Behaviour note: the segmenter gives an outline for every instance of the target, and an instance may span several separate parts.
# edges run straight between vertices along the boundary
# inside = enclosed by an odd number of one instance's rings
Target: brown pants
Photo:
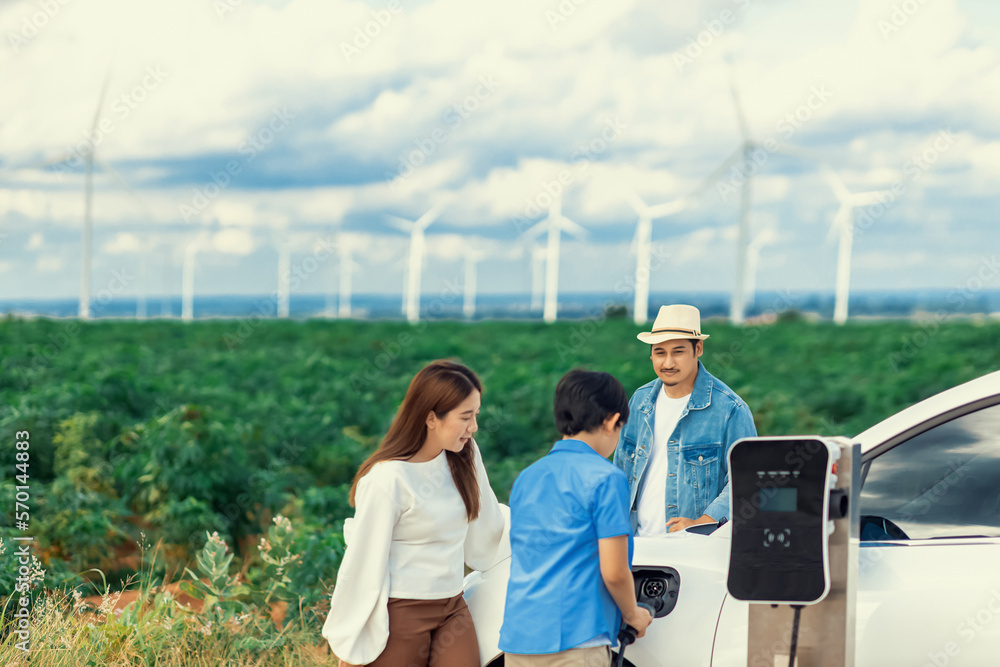
[[[369,667],[479,667],[479,648],[471,615],[461,593],[453,598],[437,600],[417,600],[389,598],[388,603],[389,624],[389,638],[385,649]]]
[[[505,659],[505,667],[609,667],[611,663],[610,649],[607,645],[598,647],[570,649],[552,654],[525,655],[515,654],[506,654]]]

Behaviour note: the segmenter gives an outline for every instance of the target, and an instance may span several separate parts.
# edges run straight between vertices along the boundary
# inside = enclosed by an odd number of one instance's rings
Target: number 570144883
[[[18,483],[16,487],[16,500],[15,517],[16,525],[23,530],[27,529],[30,518],[30,508],[27,504],[30,499],[28,481],[30,476],[28,472],[30,457],[29,451],[30,447],[30,434],[26,431],[18,431],[15,435],[16,442],[15,467],[18,474],[14,477]]]

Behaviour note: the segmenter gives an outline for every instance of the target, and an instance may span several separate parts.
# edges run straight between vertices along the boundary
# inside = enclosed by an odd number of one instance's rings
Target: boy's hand
[[[632,613],[623,618],[626,623],[637,631],[636,637],[640,638],[644,636],[646,629],[652,622],[652,617],[649,611],[643,607],[637,605]]]

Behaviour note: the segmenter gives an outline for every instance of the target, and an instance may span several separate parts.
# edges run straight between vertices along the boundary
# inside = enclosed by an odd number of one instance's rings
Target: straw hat
[[[700,324],[700,311],[695,306],[678,304],[661,306],[651,331],[639,333],[636,337],[641,341],[648,344],[654,344],[677,339],[689,339],[706,340],[709,336],[701,333]]]

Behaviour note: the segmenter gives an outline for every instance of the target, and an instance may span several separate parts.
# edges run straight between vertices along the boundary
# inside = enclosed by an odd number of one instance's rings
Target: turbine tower
[[[542,299],[544,284],[544,269],[546,253],[546,248],[542,245],[536,245],[531,247],[530,254],[531,264],[532,290],[531,295],[530,310],[533,312],[542,310]]]
[[[556,322],[558,306],[558,276],[561,232],[565,231],[578,238],[586,237],[586,231],[576,223],[568,219],[561,214],[561,200],[557,197],[550,206],[548,216],[525,232],[526,238],[530,240],[535,238],[543,232],[547,232],[546,257],[545,292],[543,315],[543,320],[547,323]]]
[[[110,76],[110,70],[105,78],[92,124],[90,133],[91,143],[85,157],[85,208],[84,215],[82,261],[81,290],[78,312],[79,319],[90,319],[90,288],[92,253],[92,212],[94,155],[96,148],[92,139],[97,136],[97,126],[101,118],[101,114]]]
[[[737,242],[736,271],[736,282],[731,299],[730,320],[734,325],[743,325],[746,305],[745,279],[747,268],[747,259],[749,236],[749,217],[751,202],[751,186],[752,174],[748,168],[744,176],[744,181],[741,188],[740,215]],[[731,78],[730,90],[739,123],[742,140],[742,166],[751,164],[753,151],[759,145],[752,140],[735,84]]]
[[[340,272],[339,276],[338,317],[346,319],[351,317],[351,299],[353,271],[355,270],[356,266],[352,256],[352,247],[346,240],[342,238],[338,245],[339,268]]]
[[[652,220],[676,214],[688,206],[688,199],[682,198],[654,206],[649,206],[633,192],[629,191],[624,195],[639,216],[639,220],[635,236],[635,243],[637,256],[635,282],[634,321],[638,326],[646,323],[648,316]]]
[[[718,185],[720,180],[735,163],[741,164],[739,171],[741,182],[740,216],[738,225],[735,282],[730,305],[730,319],[733,324],[741,325],[744,321],[746,294],[744,282],[745,278],[749,237],[752,179],[755,169],[746,168],[753,163],[753,152],[763,146],[751,137],[750,133],[735,84],[731,74],[730,79],[730,91],[741,134],[741,141],[736,150],[719,165],[702,183],[695,191],[693,196],[699,194],[713,184]]]
[[[148,261],[140,261],[139,273],[140,289],[140,293],[137,298],[136,309],[136,320],[142,320],[147,319],[148,308],[147,304],[148,298]]]
[[[881,195],[889,193],[884,190],[851,194],[840,177],[829,168],[824,168],[824,175],[837,198],[840,205],[831,225],[831,235],[839,232],[839,242],[834,312],[834,323],[845,324],[848,318],[848,310],[854,225],[853,212],[855,208],[881,203]]]
[[[481,253],[470,249],[465,252],[465,272],[464,289],[463,314],[466,319],[473,320],[475,313],[475,308],[477,284],[477,268],[479,261],[484,257]]]
[[[755,302],[756,280],[759,264],[760,253],[763,247],[773,242],[777,237],[774,227],[767,227],[756,235],[750,243],[748,247],[747,272],[744,281],[746,287],[747,301],[747,305],[751,305]]]
[[[393,216],[394,226],[403,231],[407,231],[411,234],[409,258],[404,287],[406,318],[411,323],[417,323],[419,319],[420,286],[423,258],[426,248],[424,231],[437,219],[441,211],[441,205],[435,205],[418,219],[413,221]]]
[[[207,247],[209,236],[207,231],[201,231],[185,248],[183,257],[182,280],[182,312],[181,317],[183,321],[189,322],[193,320],[194,280],[194,272],[197,253]]]
[[[277,266],[278,276],[277,307],[277,316],[280,318],[288,318],[290,310],[290,270],[291,248],[288,239],[282,239],[277,242],[278,262]]]

